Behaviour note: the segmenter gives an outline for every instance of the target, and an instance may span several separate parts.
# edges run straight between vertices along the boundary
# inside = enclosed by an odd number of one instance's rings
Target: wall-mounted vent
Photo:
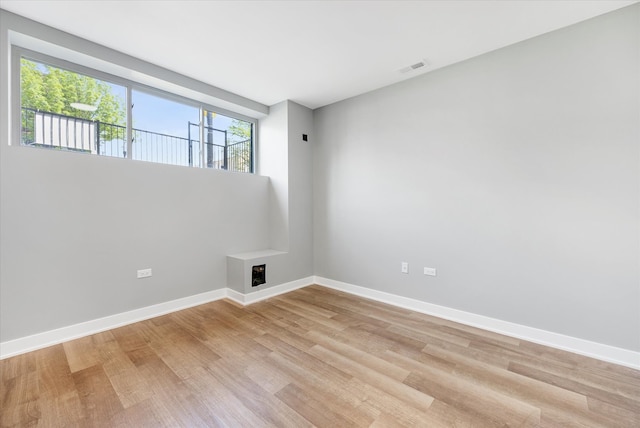
[[[401,73],[406,73],[419,69],[428,65],[428,62],[425,60],[421,60],[421,61],[403,68],[398,71]]]

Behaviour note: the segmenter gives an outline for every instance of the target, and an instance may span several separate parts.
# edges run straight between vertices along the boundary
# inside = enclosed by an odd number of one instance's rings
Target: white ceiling
[[[439,68],[632,4],[637,1],[588,1],[574,0],[540,1],[256,1],[106,1],[102,0],[64,1],[0,0],[0,7],[7,10],[268,105],[290,99],[313,109]],[[403,75],[398,70],[425,58],[430,65]]]

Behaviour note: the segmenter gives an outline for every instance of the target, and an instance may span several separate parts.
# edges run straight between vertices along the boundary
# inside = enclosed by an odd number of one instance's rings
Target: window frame
[[[234,119],[243,121],[251,124],[252,130],[250,164],[248,174],[256,174],[257,169],[256,160],[256,151],[258,135],[258,119],[204,102],[199,101],[161,89],[140,82],[102,71],[27,48],[11,44],[11,104],[12,116],[10,145],[22,147],[21,140],[21,110],[22,106],[21,91],[21,58],[42,63],[75,73],[82,74],[86,76],[122,86],[126,89],[125,103],[126,119],[127,157],[118,157],[118,159],[132,160],[133,126],[132,92],[136,90],[171,101],[198,108],[199,114],[200,166],[191,166],[191,168],[206,169],[216,169],[231,172],[237,172],[246,173],[241,171],[230,171],[219,168],[208,168],[205,161],[204,120],[204,111],[210,111]]]

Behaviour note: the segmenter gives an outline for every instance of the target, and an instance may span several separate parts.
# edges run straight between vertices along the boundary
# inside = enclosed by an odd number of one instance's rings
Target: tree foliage
[[[39,63],[23,58],[21,62],[21,107],[88,120],[101,122],[98,137],[102,142],[122,141],[125,134],[121,127],[126,126],[126,114],[125,101],[113,89],[110,84],[78,73]],[[225,168],[247,172],[251,171],[253,124],[234,118],[226,130],[225,153]],[[217,113],[205,110],[206,126],[205,136],[207,167],[214,167],[214,134],[213,121]],[[22,135],[33,143],[34,124],[32,116],[22,115]],[[73,102],[97,107],[95,111],[87,111],[71,107]],[[118,126],[102,126],[109,124]]]
[[[21,62],[21,101],[23,107],[95,121],[122,126],[126,124],[126,113],[124,100],[118,95],[113,93],[111,86],[107,83],[88,76],[46,65],[42,65],[23,58]],[[70,103],[79,103],[98,107],[94,112],[80,110],[72,107]]]
[[[251,123],[241,120],[233,119],[231,124],[228,129],[232,137],[231,136],[232,143],[239,142],[251,139],[252,128]]]
[[[231,155],[235,157],[234,162],[237,171],[251,172],[252,134],[252,124],[242,120],[234,119],[228,129],[230,136],[230,144],[232,144],[234,148]]]

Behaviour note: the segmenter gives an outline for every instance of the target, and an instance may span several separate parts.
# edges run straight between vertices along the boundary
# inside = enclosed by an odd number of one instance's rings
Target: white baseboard
[[[590,341],[513,323],[421,301],[338,281],[316,276],[313,282],[319,285],[400,307],[467,325],[559,349],[640,370],[640,352],[636,352]]]
[[[101,318],[64,327],[0,343],[0,359],[3,359],[68,341],[159,316],[169,313],[221,299],[228,298],[243,305],[247,305],[300,288],[313,284],[314,277],[308,277],[297,280],[247,294],[243,294],[228,288],[224,288],[187,297]]]
[[[217,300],[227,297],[227,288],[207,292],[150,306],[64,327],[0,343],[0,359],[2,359],[83,337],[162,315]]]
[[[6,358],[133,323],[224,298],[228,298],[242,305],[247,305],[304,287],[315,283],[323,286],[374,300],[502,334],[633,368],[640,369],[640,353],[547,331],[441,306],[421,301],[321,277],[311,276],[248,294],[243,294],[228,288],[224,288],[97,319],[0,343],[0,359]]]
[[[234,290],[228,289],[228,298],[237,302],[243,305],[248,305],[282,294],[310,285],[314,283],[314,276],[308,277],[282,284],[247,294],[240,293]]]

